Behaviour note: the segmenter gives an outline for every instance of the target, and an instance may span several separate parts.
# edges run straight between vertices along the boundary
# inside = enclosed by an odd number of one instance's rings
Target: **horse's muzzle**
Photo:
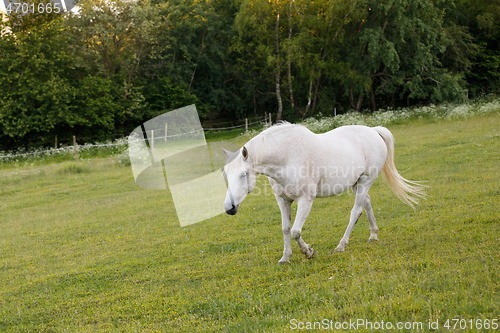
[[[232,206],[232,208],[228,210],[226,210],[226,213],[230,215],[235,215],[237,213],[238,207],[239,206]]]

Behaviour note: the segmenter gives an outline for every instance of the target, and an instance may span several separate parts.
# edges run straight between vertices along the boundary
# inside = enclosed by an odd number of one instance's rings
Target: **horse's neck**
[[[280,169],[281,171],[281,166],[266,164],[258,163],[260,164],[254,164],[253,166],[253,170],[254,170],[256,174],[262,174],[269,177],[274,178],[275,174],[279,172]]]
[[[274,145],[268,145],[264,146],[254,145],[252,148],[256,150],[259,149],[258,157],[253,161],[252,166],[253,169],[256,174],[262,174],[272,178],[277,173],[282,169],[282,166],[279,164],[280,160],[278,157],[279,152]]]

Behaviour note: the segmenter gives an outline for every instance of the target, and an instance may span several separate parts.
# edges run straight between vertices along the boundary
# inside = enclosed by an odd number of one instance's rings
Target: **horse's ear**
[[[227,150],[222,147],[221,147],[227,159],[229,159],[229,157],[233,154],[235,153],[232,152]]]
[[[242,155],[245,160],[249,159],[248,158],[248,152],[246,148],[247,147],[243,147],[242,151]]]

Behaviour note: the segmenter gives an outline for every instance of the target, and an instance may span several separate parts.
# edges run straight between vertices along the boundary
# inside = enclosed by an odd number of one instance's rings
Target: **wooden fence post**
[[[245,118],[245,134],[248,138],[248,118]]]
[[[77,137],[73,136],[74,150],[75,161],[78,162],[77,146],[76,145],[76,138]]]
[[[57,133],[55,136],[55,147],[57,150]]]
[[[269,113],[269,126],[272,126],[271,115],[271,113]]]

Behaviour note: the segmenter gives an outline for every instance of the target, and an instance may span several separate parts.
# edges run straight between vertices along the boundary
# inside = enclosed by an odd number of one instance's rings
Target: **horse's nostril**
[[[233,207],[229,210],[226,210],[226,213],[230,215],[235,215],[237,212],[238,207],[236,206],[231,206]]]

